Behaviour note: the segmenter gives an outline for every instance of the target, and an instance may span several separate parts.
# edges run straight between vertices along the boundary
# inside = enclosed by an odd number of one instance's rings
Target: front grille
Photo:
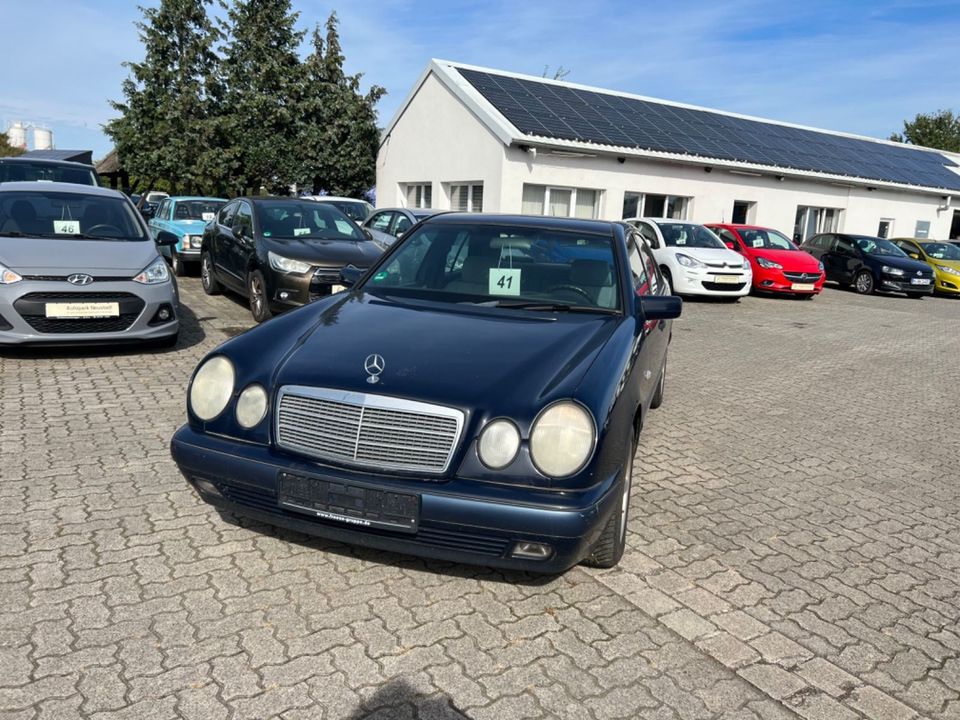
[[[713,291],[729,291],[733,292],[741,290],[747,283],[731,284],[733,283],[721,283],[702,281],[702,284],[705,289]]]
[[[462,412],[449,408],[384,396],[317,388],[290,386],[281,389],[276,419],[277,445],[289,450],[319,458],[358,466],[439,474],[446,470],[457,445],[464,420]]]
[[[39,292],[29,293],[17,299],[14,303],[14,308],[24,320],[37,332],[51,334],[111,333],[126,331],[136,321],[145,306],[145,302],[139,297],[130,293],[106,292]],[[46,303],[65,301],[100,302],[116,302],[120,308],[118,317],[72,319],[50,318],[46,317]]]
[[[48,282],[67,282],[67,278],[71,275],[23,275],[24,280],[28,280]],[[118,282],[131,280],[131,276],[93,276],[93,282]]]
[[[417,545],[447,550],[452,550],[493,557],[503,557],[511,543],[510,537],[499,535],[482,535],[474,533],[454,532],[427,522],[422,522],[415,535],[376,528],[366,527],[359,532],[386,537],[392,537]],[[253,510],[279,517],[284,517],[331,527],[357,530],[357,528],[344,525],[335,521],[318,518],[288,510],[279,505],[276,495],[267,491],[251,487],[224,483],[216,483],[218,488],[226,500]]]
[[[744,268],[742,262],[736,263],[730,263],[722,262],[718,263],[710,262],[705,262],[706,265],[711,268],[721,268],[740,269]]]
[[[814,283],[819,280],[821,276],[820,272],[812,273],[783,272],[783,275],[792,282],[801,283]]]

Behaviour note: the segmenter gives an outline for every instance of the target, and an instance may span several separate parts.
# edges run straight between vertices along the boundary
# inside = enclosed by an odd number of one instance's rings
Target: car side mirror
[[[166,246],[170,247],[175,246],[179,243],[179,238],[174,234],[165,230],[160,230],[157,234],[155,241],[156,245],[161,246]]]
[[[361,228],[363,233],[366,237],[369,241],[370,240],[374,239],[372,234],[370,230],[366,228]]]
[[[737,249],[735,245],[732,241],[725,241],[725,244],[728,249],[736,251]]]
[[[682,310],[682,301],[680,297],[673,295],[666,296],[650,295],[645,295],[637,297],[637,309],[644,320],[651,321],[674,319],[680,317]]]
[[[396,237],[398,240],[404,236],[406,231],[398,231],[395,237]]]
[[[365,271],[352,265],[348,265],[341,269],[340,274],[340,283],[346,287],[351,287],[355,285],[363,275]]]
[[[908,253],[909,257],[919,260],[920,259],[918,254],[916,253]]]

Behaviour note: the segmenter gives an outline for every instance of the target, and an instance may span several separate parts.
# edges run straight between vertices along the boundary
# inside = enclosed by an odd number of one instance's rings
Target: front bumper
[[[950,294],[960,294],[960,275],[948,274],[938,270],[935,275],[935,291]]]
[[[673,290],[676,294],[685,295],[736,296],[744,296],[750,293],[752,279],[752,272],[729,268],[719,269],[709,268],[705,269],[697,268],[689,268],[680,266],[673,274]]]
[[[932,279],[927,285],[914,285],[908,280],[905,282],[899,279],[899,276],[892,276],[884,274],[882,275],[878,284],[877,289],[888,292],[897,292],[911,294],[932,294],[934,291],[934,283]]]
[[[818,278],[815,273],[803,273],[803,277],[800,277],[801,273],[788,270],[775,269],[767,269],[761,268],[754,271],[753,276],[753,287],[756,291],[800,295],[821,294],[826,275],[820,272]],[[788,277],[786,273],[796,278]]]
[[[339,268],[318,268],[307,273],[299,274],[292,273],[286,274],[280,273],[270,270],[271,276],[268,281],[271,306],[274,310],[281,311],[288,308],[300,306],[342,290]]]
[[[374,548],[437,559],[543,573],[561,573],[587,556],[612,512],[619,507],[614,489],[619,487],[619,472],[586,490],[558,492],[478,482],[458,478],[442,483],[357,472],[317,464],[268,447],[204,434],[183,425],[171,440],[171,453],[180,470],[204,501],[235,513],[307,534]],[[291,473],[312,479],[375,490],[416,495],[419,501],[419,520],[415,534],[376,528],[358,528],[356,522],[322,518],[279,505],[278,497],[279,474]],[[534,560],[511,557],[518,542],[547,543],[554,551],[548,559]],[[215,485],[218,495],[202,491],[203,481]]]
[[[173,281],[155,285],[145,285],[129,281],[103,281],[79,288],[66,282],[54,281],[26,280],[12,285],[0,286],[0,345],[62,345],[117,344],[154,341],[171,337],[179,331],[179,310],[177,289]],[[46,318],[44,309],[47,302],[117,302],[121,314],[115,318],[72,320],[53,320]],[[173,313],[171,319],[159,322],[158,313],[164,308]]]

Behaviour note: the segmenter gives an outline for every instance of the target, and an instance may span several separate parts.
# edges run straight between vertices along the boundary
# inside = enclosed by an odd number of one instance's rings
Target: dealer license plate
[[[715,275],[714,278],[714,282],[724,284],[739,284],[743,281],[739,276],[725,275]]]
[[[815,288],[815,284],[805,283],[791,283],[791,289],[795,291],[813,291]]]
[[[45,314],[46,318],[63,319],[91,319],[119,317],[119,303],[115,302],[67,302],[65,303],[45,303]]]
[[[930,279],[926,278],[911,278],[911,284],[916,285],[930,285]]]
[[[313,478],[282,472],[278,478],[279,488],[278,499],[281,506],[322,519],[334,521],[359,528],[372,527],[411,533],[415,533],[418,528],[420,501],[417,495],[383,490]]]

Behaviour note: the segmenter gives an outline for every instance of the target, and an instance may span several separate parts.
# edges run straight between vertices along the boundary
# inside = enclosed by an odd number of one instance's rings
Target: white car
[[[702,225],[687,221],[659,218],[641,218],[626,221],[637,228],[652,250],[655,258],[675,295],[698,295],[723,296],[735,299],[749,294],[752,283],[752,272],[749,260],[729,249],[713,232]]]
[[[353,198],[334,196],[325,196],[313,195],[306,198],[319,202],[331,203],[345,214],[358,225],[362,226],[366,219],[373,213],[374,209],[372,205],[364,200]]]

